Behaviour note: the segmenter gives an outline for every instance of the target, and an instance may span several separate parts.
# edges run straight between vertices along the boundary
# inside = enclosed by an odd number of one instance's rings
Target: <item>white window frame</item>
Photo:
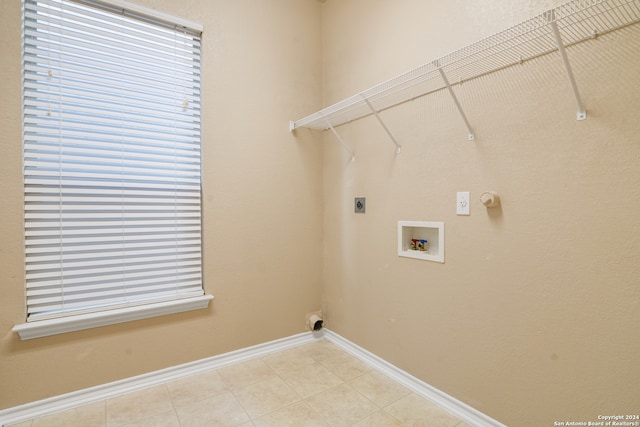
[[[14,326],[13,330],[18,333],[23,340],[62,333],[119,323],[152,317],[192,310],[207,308],[209,303],[213,298],[213,296],[204,294],[204,287],[202,283],[202,263],[200,259],[199,271],[194,274],[199,275],[199,279],[193,279],[200,284],[201,291],[196,290],[196,285],[188,285],[188,291],[181,292],[177,289],[182,285],[177,282],[175,286],[176,292],[176,296],[171,296],[169,291],[161,290],[163,291],[152,295],[154,299],[140,302],[140,298],[132,298],[129,296],[125,296],[123,302],[113,303],[109,300],[105,299],[105,306],[96,308],[92,307],[75,307],[67,313],[66,308],[56,309],[54,314],[51,315],[43,310],[44,316],[34,308],[31,313],[35,312],[37,320],[33,320],[28,318],[26,323]],[[196,23],[168,15],[149,8],[142,7],[126,1],[117,0],[101,1],[103,0],[59,0],[66,4],[81,4],[85,6],[90,6],[96,10],[114,12],[136,22],[142,22],[165,29],[170,28],[174,30],[180,29],[184,33],[195,34],[199,35],[202,31],[202,26]],[[27,105],[26,96],[23,106],[25,113],[25,188],[25,212],[27,212],[27,205],[31,202],[30,208],[35,210],[36,214],[39,214],[38,209],[49,211],[48,207],[51,203],[48,195],[42,196],[43,202],[42,206],[34,206],[38,203],[33,203],[33,199],[41,196],[34,196],[35,191],[31,188],[29,193],[26,186],[33,185],[28,183],[30,178],[32,182],[34,177],[27,178],[27,175],[32,175],[32,173],[27,173],[28,166],[32,168],[34,163],[42,163],[43,161],[39,156],[31,156],[27,159],[26,149],[27,145],[27,130],[32,128],[40,122],[45,126],[49,124],[48,117],[38,118],[38,115],[46,115],[51,116],[59,113],[60,117],[64,116],[62,107],[58,107],[58,110],[51,108],[46,112],[47,107],[42,105],[41,99],[37,98],[36,103],[41,102],[36,106],[32,105]],[[43,288],[37,283],[30,288],[29,285],[29,278],[35,276],[39,277],[40,272],[29,268],[29,248],[34,248],[33,241],[33,228],[29,228],[29,220],[33,221],[32,217],[25,213],[25,239],[27,263],[26,273],[27,275],[27,293],[31,288],[31,296],[34,289],[39,292],[46,292],[39,289]],[[200,141],[199,124],[199,108],[200,102],[198,85],[197,97],[194,101],[192,94],[184,94],[184,100],[180,100],[182,111],[187,111],[187,107],[190,109],[197,108],[198,124],[197,143],[199,148]],[[190,227],[190,236],[198,234],[197,238],[191,237],[191,240],[197,240],[197,255],[190,255],[191,259],[189,260],[190,266],[198,262],[193,260],[201,256],[201,247],[200,224],[196,227]],[[197,207],[189,206],[189,209],[197,209],[197,218],[201,218],[201,214],[199,190],[201,183],[201,176],[199,166],[192,166],[191,169],[198,169],[197,172],[187,172],[198,177],[197,188],[197,202],[189,201]],[[59,239],[48,235],[40,238],[54,241],[59,240],[61,247],[68,237],[61,232]],[[59,295],[63,295],[65,290],[64,280],[61,273],[61,277],[57,282],[61,282]],[[67,202],[64,197],[61,183],[60,186],[60,206]],[[176,225],[173,230],[179,230],[180,214],[176,213]],[[106,205],[98,194],[95,199],[99,201],[95,205]],[[60,260],[60,269],[63,270],[62,264],[66,262],[64,256],[59,254]],[[151,197],[145,194],[144,196],[139,195],[133,196],[128,196],[134,198],[138,201],[142,198]],[[52,161],[50,153],[45,153],[43,158],[49,156],[44,162]],[[38,2],[57,2],[58,0],[35,0]],[[88,113],[100,118],[100,110],[97,113],[93,112]],[[146,288],[159,287],[153,284],[145,284]],[[56,296],[54,298],[61,298],[63,307],[65,298],[70,299],[65,296],[60,297]],[[37,262],[30,263],[35,264],[40,263],[44,265],[46,263],[37,258]],[[173,231],[175,236],[180,236],[184,232]],[[123,257],[127,259],[126,250],[122,248]],[[36,79],[42,79],[43,73],[41,69],[38,73],[41,76]],[[107,127],[111,126],[107,119],[104,126]],[[164,158],[162,161],[152,160],[159,164],[164,163]],[[122,223],[127,223],[127,218],[123,216]],[[42,305],[50,304],[44,298]],[[134,159],[133,165],[143,158]],[[61,94],[59,99],[63,98],[63,90],[59,89]],[[160,168],[160,166],[145,166],[149,168]],[[173,261],[176,265],[180,264],[176,255],[176,261]],[[95,269],[89,266],[82,271]],[[175,242],[179,242],[180,237],[174,237]],[[159,122],[161,118],[154,118],[150,119]],[[162,119],[163,126],[166,126],[167,121]],[[60,215],[63,216],[63,208],[60,207]],[[90,238],[85,236],[82,238],[88,242]],[[63,230],[62,220],[60,220],[60,229]],[[30,114],[30,120],[26,119],[26,114]],[[34,99],[33,92],[29,92],[32,99]],[[66,167],[62,165],[59,167],[61,171]],[[125,166],[121,166],[122,171],[128,168]],[[198,152],[197,162],[201,161]],[[59,154],[60,159],[65,157],[63,154]],[[194,103],[198,107],[193,107],[190,103]],[[157,202],[164,206],[166,202]],[[159,231],[159,233],[164,235],[165,231]],[[63,105],[63,101],[59,101],[59,105]],[[133,287],[137,292],[141,289]],[[49,69],[49,75],[54,74]],[[39,150],[37,155],[43,155]],[[60,180],[61,182],[65,179],[61,176]],[[108,206],[102,210],[108,209],[112,208]],[[104,303],[99,298],[98,303]],[[176,175],[179,182],[181,177]],[[98,168],[105,165],[99,165],[95,167]],[[31,279],[32,283],[38,280]],[[162,292],[167,293],[166,298]],[[59,161],[64,164],[64,159]],[[42,172],[36,171],[35,175]],[[179,206],[174,210],[179,211]],[[31,51],[29,55],[35,55]],[[63,87],[62,83],[60,83],[59,87]],[[62,117],[59,123],[63,123]],[[181,168],[180,164],[178,164],[177,168]],[[124,236],[122,240],[128,240]],[[29,305],[27,302],[27,308],[29,311]],[[126,276],[127,272],[121,275]],[[163,209],[161,205],[158,209]],[[180,267],[176,267],[177,272]],[[195,266],[194,270],[199,270]],[[86,163],[83,167],[87,168]],[[86,122],[80,122],[84,125]],[[34,161],[32,157],[37,158]],[[128,198],[126,201],[131,202]],[[40,243],[36,242],[35,246]],[[61,141],[60,145],[64,145]],[[137,174],[137,170],[133,172]],[[63,172],[59,172],[63,176]],[[127,210],[123,207],[123,211]],[[193,232],[194,228],[197,232]],[[60,254],[64,251],[60,250]],[[36,302],[40,303],[40,299]],[[126,126],[122,125],[123,129]],[[61,135],[64,132],[60,131]],[[30,138],[35,140],[35,137]],[[127,149],[130,146],[126,145]],[[122,202],[123,206],[126,203]],[[31,78],[33,81],[33,74]],[[166,191],[164,189],[159,191]],[[166,232],[167,235],[171,233]],[[92,273],[85,273],[88,275]],[[99,287],[103,285],[96,285]],[[86,288],[89,286],[82,286]],[[27,93],[25,88],[25,94]],[[127,190],[126,188],[123,193]]]

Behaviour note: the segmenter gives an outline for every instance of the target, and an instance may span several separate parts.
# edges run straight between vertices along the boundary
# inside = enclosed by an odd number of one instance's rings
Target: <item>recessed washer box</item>
[[[398,221],[398,256],[444,263],[444,222],[411,221]],[[418,244],[426,239],[425,250],[416,249],[412,248],[412,240],[416,240]]]

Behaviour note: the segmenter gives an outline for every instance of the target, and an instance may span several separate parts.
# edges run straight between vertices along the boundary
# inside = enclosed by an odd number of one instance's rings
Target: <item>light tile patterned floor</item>
[[[18,424],[21,427],[120,427],[161,427],[232,426],[257,427],[283,426],[382,427],[400,426],[423,427],[469,427],[467,424],[371,368],[327,341],[318,341],[220,369],[214,370],[92,404]]]

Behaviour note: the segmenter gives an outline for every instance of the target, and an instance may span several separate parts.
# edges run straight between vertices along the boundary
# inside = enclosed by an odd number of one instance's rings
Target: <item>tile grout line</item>
[[[180,426],[184,425],[183,424],[182,421],[179,416],[176,406],[175,401],[173,397],[170,389],[168,385],[170,383],[165,383],[164,385],[167,391],[169,398],[171,402],[172,409],[177,420]],[[140,420],[143,421],[145,420]]]
[[[229,389],[230,392],[247,417],[250,422],[255,425],[253,422],[254,419],[252,418],[247,409],[242,403],[236,394],[236,392],[227,382],[221,374],[222,381],[223,380]],[[249,360],[258,360],[265,364],[275,375],[277,375],[270,365],[263,360],[265,356],[260,356]],[[268,380],[261,380],[263,381],[258,381],[254,383],[248,384],[238,389],[240,391],[246,388],[259,383]],[[245,362],[240,362],[235,365],[238,365]],[[231,366],[236,366],[234,365],[228,365]],[[217,370],[222,369],[221,367]]]
[[[282,375],[275,371],[275,369],[265,360],[263,361],[285,385],[291,389],[296,395],[300,400],[288,404],[283,407],[274,410],[262,415],[255,419],[250,417],[250,419],[253,423],[253,421],[259,419],[296,404],[302,402],[324,421],[327,425],[329,424],[326,419],[313,408],[300,393],[293,388],[286,380]],[[314,363],[320,365],[318,361],[314,359]],[[267,357],[263,356],[259,359],[265,359]],[[282,352],[274,353],[272,354],[277,354]],[[306,344],[302,344],[300,347]]]
[[[281,378],[283,382],[289,386],[300,399],[300,402],[303,402],[308,408],[328,425],[329,425],[328,421],[311,406],[303,396],[289,385],[286,380],[285,378]],[[299,402],[294,402],[284,407],[288,407],[293,405]],[[319,362],[318,361],[314,359],[314,363],[319,365],[321,366]],[[277,410],[270,412],[273,413],[279,410]],[[283,409],[285,408],[280,408]]]
[[[318,415],[323,421],[329,425],[329,421],[312,407],[307,400],[308,399],[320,393],[328,391],[340,385],[345,385],[349,387],[356,393],[376,407],[376,412],[384,408],[378,405],[352,386],[349,382],[375,371],[371,369],[356,376],[348,380],[339,377],[340,383],[327,389],[318,391],[318,392],[306,397],[304,397],[287,382],[285,376],[294,372],[294,370],[281,373],[277,372],[271,364],[266,359],[267,355],[260,358],[283,383],[297,396],[299,400],[290,403],[280,408],[278,408],[254,418],[249,417],[252,422],[269,415],[296,404],[302,403],[312,410],[314,414]],[[317,359],[312,356],[309,357],[313,360],[313,365],[324,367],[330,374],[335,375],[325,366]],[[347,355],[350,356],[344,350],[340,349],[341,354],[327,358],[329,360]],[[243,389],[259,383],[259,382],[243,387]],[[371,415],[367,414],[362,420]],[[266,382],[266,379],[261,382]],[[355,421],[360,422],[361,420]]]

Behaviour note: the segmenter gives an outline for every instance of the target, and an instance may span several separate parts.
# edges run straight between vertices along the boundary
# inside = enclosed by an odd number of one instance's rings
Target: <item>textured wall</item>
[[[559,0],[496,0],[491,2],[402,0],[274,0],[270,1],[140,0],[141,4],[203,23],[203,121],[205,288],[216,297],[210,309],[21,342],[10,328],[24,321],[20,97],[20,0],[0,1],[1,93],[0,192],[3,196],[0,229],[0,409],[256,344],[303,331],[303,314],[323,305],[328,327],[413,374],[510,426],[547,426],[556,421],[592,419],[602,413],[638,413],[637,385],[640,381],[638,327],[640,262],[640,169],[639,76],[640,29],[635,27],[568,49],[589,116],[588,121],[575,122],[575,107],[557,54],[456,86],[456,91],[478,135],[475,143],[466,141],[466,130],[447,92],[440,92],[382,113],[404,150],[399,156],[374,118],[367,118],[338,129],[358,155],[353,164],[331,134],[300,130],[293,137],[286,129],[287,122],[326,106],[426,61],[431,60],[559,4]],[[445,221],[447,261],[443,264],[396,257],[396,224],[399,219]],[[502,209],[489,212],[476,199],[485,190],[497,190],[503,198]],[[455,216],[455,192],[471,191],[471,216]],[[367,214],[353,215],[354,196],[367,196]]]
[[[0,1],[1,90],[0,123],[3,134],[0,143],[0,193],[2,197],[0,232],[0,409],[218,354],[305,331],[304,314],[319,307],[321,283],[322,197],[322,151],[316,135],[302,135],[297,142],[288,130],[288,120],[321,106],[321,3],[314,1],[284,0],[275,1],[141,0],[141,4],[203,24],[203,148],[204,260],[205,290],[216,297],[208,309],[22,342],[10,328],[25,321],[22,222],[20,48],[21,0]]]
[[[640,381],[638,318],[640,306],[640,135],[640,24],[567,50],[589,115],[587,121],[575,121],[576,105],[557,53],[459,85],[454,88],[476,133],[476,141],[468,142],[466,129],[446,90],[380,113],[403,148],[399,155],[373,116],[337,128],[357,156],[353,164],[330,132],[324,132],[325,249],[323,302],[327,327],[505,424],[515,426],[550,426],[555,421],[596,421],[598,414],[639,414],[638,385]],[[510,26],[561,2],[500,1],[484,2],[328,0],[324,12],[324,100],[327,105]],[[447,254],[444,264],[397,257],[397,220],[444,221]],[[489,211],[479,203],[480,193],[495,189],[503,198],[502,208]],[[471,191],[471,216],[455,215],[456,191]],[[367,197],[367,214],[353,214],[353,197]]]

